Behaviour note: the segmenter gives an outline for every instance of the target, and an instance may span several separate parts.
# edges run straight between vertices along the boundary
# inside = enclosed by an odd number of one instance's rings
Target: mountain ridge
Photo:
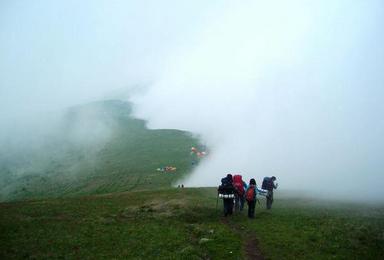
[[[141,189],[148,189],[155,185],[159,188],[169,187],[177,180],[185,176],[192,168],[190,154],[190,147],[198,144],[198,140],[190,133],[184,131],[172,129],[146,129],[145,121],[132,117],[132,105],[127,102],[116,100],[105,100],[69,108],[57,125],[55,132],[42,137],[42,145],[31,147],[27,145],[8,156],[2,156],[0,171],[0,201],[53,197],[87,195]],[[163,173],[155,170],[168,165],[177,167],[177,171],[173,173]],[[7,151],[1,153],[6,155]]]

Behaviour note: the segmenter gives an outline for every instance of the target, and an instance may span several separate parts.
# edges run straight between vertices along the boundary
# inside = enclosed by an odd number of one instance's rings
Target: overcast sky
[[[0,113],[3,123],[13,115],[50,110],[105,97],[118,90],[138,85],[146,86],[146,91],[131,98],[134,102],[136,116],[147,119],[150,127],[183,129],[202,135],[204,142],[210,146],[211,154],[185,183],[189,185],[216,185],[221,177],[230,172],[239,172],[248,178],[255,177],[259,182],[264,175],[276,175],[284,188],[308,187],[318,192],[325,191],[335,195],[344,196],[357,190],[367,198],[383,197],[384,141],[384,72],[384,3],[380,0],[358,1],[297,1],[173,1],[1,1],[0,6]]]
[[[158,73],[161,63],[174,47],[182,44],[186,35],[195,29],[195,25],[204,21],[205,11],[215,5],[214,1],[210,4],[200,1],[53,1],[9,1],[5,0],[0,2],[0,109],[2,116],[10,111],[18,111],[48,109],[61,105],[97,98],[109,91],[144,82],[152,82]]]

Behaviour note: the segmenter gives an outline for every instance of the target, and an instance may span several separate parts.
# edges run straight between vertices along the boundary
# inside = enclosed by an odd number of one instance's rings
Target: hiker
[[[266,201],[266,207],[267,209],[271,209],[273,201],[273,191],[275,188],[276,190],[278,186],[279,185],[274,183],[276,179],[275,175],[271,177],[266,177],[263,179],[262,188],[263,189],[269,191],[267,192]]]
[[[218,196],[223,199],[224,211],[224,216],[231,215],[232,215],[233,209],[233,201],[235,196],[236,190],[234,186],[233,185],[233,181],[232,176],[233,175],[229,174],[227,176],[221,179],[221,184],[218,189]]]
[[[242,176],[240,175],[234,175],[233,178],[233,184],[236,190],[235,197],[235,210],[238,211],[242,211],[244,207],[245,197],[245,190],[247,186],[246,185],[244,181],[242,180]],[[244,185],[245,184],[245,187]]]
[[[250,218],[254,218],[255,216],[255,209],[257,198],[257,194],[264,195],[265,197],[266,193],[265,192],[257,188],[256,182],[255,179],[252,178],[249,183],[249,185],[245,193],[245,197],[247,201],[248,207],[248,217]]]
[[[246,199],[245,194],[246,196],[245,191],[247,190],[248,186],[244,180],[243,181],[244,193],[243,198],[242,205],[243,203],[242,208],[244,208],[244,204]]]

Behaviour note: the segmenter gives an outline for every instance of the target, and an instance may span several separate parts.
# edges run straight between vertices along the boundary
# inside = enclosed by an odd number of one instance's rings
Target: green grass
[[[150,258],[183,259],[244,259],[246,240],[252,234],[259,240],[259,246],[264,256],[270,259],[382,259],[384,248],[384,207],[366,206],[362,205],[289,198],[278,193],[272,211],[265,210],[263,205],[257,205],[255,219],[249,220],[244,211],[226,219],[222,215],[222,205],[216,208],[215,189],[171,189],[129,192],[71,198],[52,199],[5,203],[0,203],[0,258],[84,258],[88,259],[115,258],[128,258],[145,259]]]
[[[381,259],[384,253],[384,206],[372,206],[350,203],[319,201],[312,199],[285,199],[283,194],[277,199],[272,211],[268,211],[264,209],[258,210],[255,221],[250,225],[251,229],[256,233],[261,242],[261,249],[269,254],[267,255],[274,259],[292,259],[296,258],[309,259]]]
[[[224,256],[227,254],[210,245],[211,241],[204,244],[199,244],[200,239],[204,237],[212,239],[222,247],[233,248],[233,253],[240,254],[238,238],[234,239],[229,229],[218,222],[218,216],[210,198],[203,196],[204,191],[184,189],[170,190],[137,192],[72,199],[61,199],[25,202],[1,204],[1,251],[0,258],[21,258],[25,257],[40,258],[59,258],[63,257],[70,258],[150,258],[154,257],[169,258],[195,257],[197,259],[211,255]]]
[[[187,174],[191,169],[191,161],[190,148],[199,144],[198,140],[186,132],[168,129],[150,130],[145,127],[145,122],[131,117],[131,107],[129,103],[118,101],[102,101],[72,108],[65,114],[56,130],[40,139],[32,145],[28,142],[17,149],[12,146],[8,149],[0,146],[0,201],[20,200],[24,199],[86,195],[142,189],[146,189],[156,184],[157,188],[167,188]],[[166,165],[177,167],[177,171],[173,173],[162,173],[155,170]],[[31,132],[31,138],[35,135]]]
[[[0,201],[12,201],[0,203],[0,259],[73,259],[245,259],[250,249],[260,250],[266,259],[384,259],[384,206],[337,202],[309,199],[277,190],[272,211],[267,211],[264,207],[265,200],[261,199],[262,205],[257,205],[255,219],[248,219],[245,211],[226,218],[222,217],[222,201],[216,206],[216,188],[184,189],[171,188],[171,185],[191,171],[190,147],[198,145],[198,140],[188,133],[176,130],[148,130],[143,121],[131,118],[131,105],[120,101],[105,101],[72,108],[66,115],[58,131],[40,140],[37,145],[25,146],[19,149],[0,148]],[[157,173],[156,168],[167,165],[177,166],[177,173]],[[97,129],[108,130],[108,138],[104,138]],[[82,125],[78,135],[78,124]]]

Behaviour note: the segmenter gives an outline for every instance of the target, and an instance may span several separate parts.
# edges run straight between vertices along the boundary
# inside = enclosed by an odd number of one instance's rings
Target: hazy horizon
[[[81,1],[52,2],[48,1],[3,1],[0,5],[0,110],[0,128],[11,129],[17,118],[25,118],[32,122],[40,120],[43,115],[77,104],[108,98],[116,98],[133,101],[135,116],[147,120],[149,128],[176,128],[198,134],[211,152],[185,182],[186,186],[216,186],[227,173],[241,173],[247,180],[254,176],[259,183],[264,176],[276,175],[281,188],[310,191],[329,197],[383,200],[384,168],[384,117],[384,73],[384,37],[382,33],[384,22],[384,3],[378,0],[357,1],[244,1],[240,2],[220,1],[161,1]]]

